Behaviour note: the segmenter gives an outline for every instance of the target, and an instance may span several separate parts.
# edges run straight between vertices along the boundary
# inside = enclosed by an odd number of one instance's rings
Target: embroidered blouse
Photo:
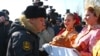
[[[80,34],[79,32],[79,34],[75,41],[75,45],[77,46],[77,50],[89,53],[91,53],[91,55],[90,56],[92,55],[92,51],[93,47],[96,43],[99,39],[100,41],[100,25],[96,25],[94,26],[93,26],[90,28],[86,26],[81,32]],[[88,54],[87,56],[89,56]]]
[[[56,46],[68,47],[72,47],[72,43],[73,44],[75,39],[76,39],[78,33],[74,30],[69,31],[65,30],[65,31],[61,33],[55,37],[54,36],[53,40],[49,43]]]

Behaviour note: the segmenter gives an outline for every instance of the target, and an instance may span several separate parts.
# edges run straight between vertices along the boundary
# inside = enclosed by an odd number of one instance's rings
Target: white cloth
[[[53,46],[48,44],[44,44],[46,45],[43,45],[44,50],[50,55],[48,56],[79,56],[78,51],[72,48],[67,48],[63,47]]]

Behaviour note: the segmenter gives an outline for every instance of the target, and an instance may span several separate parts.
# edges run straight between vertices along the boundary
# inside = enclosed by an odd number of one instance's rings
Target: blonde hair
[[[85,10],[89,11],[94,14],[94,16],[98,17],[97,23],[100,24],[100,4],[99,6],[96,2],[95,4],[95,1],[87,0],[85,0]]]

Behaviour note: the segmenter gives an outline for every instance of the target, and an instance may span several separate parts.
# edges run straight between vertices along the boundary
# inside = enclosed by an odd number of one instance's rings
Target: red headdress
[[[80,23],[80,19],[77,13],[74,13],[74,16],[76,20],[76,24],[75,22],[76,25]]]

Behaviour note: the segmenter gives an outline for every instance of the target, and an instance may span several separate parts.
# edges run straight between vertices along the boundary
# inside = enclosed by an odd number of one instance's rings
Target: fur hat
[[[2,12],[3,12],[8,15],[9,15],[9,11],[7,9],[3,9]]]
[[[46,10],[44,8],[36,6],[28,6],[24,12],[23,14],[27,17],[26,18],[30,19],[33,18],[43,17],[46,18]]]

